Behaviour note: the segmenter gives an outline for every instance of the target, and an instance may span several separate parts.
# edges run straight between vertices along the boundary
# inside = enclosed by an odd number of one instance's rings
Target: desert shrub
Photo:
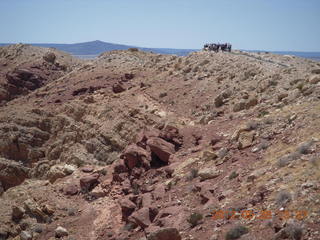
[[[269,117],[264,119],[264,123],[269,125],[272,124],[273,124],[273,119]]]
[[[259,112],[258,117],[260,117],[260,118],[265,116],[269,114],[270,113],[266,110],[263,110]]]
[[[310,149],[313,143],[313,141],[309,141],[305,142],[299,145],[297,149],[295,150],[301,154],[308,154],[310,151]]]
[[[265,140],[262,140],[260,144],[258,146],[259,150],[264,150],[268,148],[269,146],[269,142]]]
[[[229,180],[231,180],[239,176],[239,174],[237,172],[233,171],[229,176]]]
[[[78,210],[74,208],[69,208],[68,210],[67,208],[67,212],[68,216],[75,216]]]
[[[33,227],[33,231],[37,233],[42,233],[44,229],[44,227],[42,225],[38,224],[39,225],[36,225]]]
[[[255,121],[251,121],[249,122],[248,122],[246,126],[248,130],[254,130],[258,128],[259,124],[259,123]]]
[[[187,176],[187,180],[190,181],[191,181],[196,178],[198,177],[198,169],[196,169],[192,168],[191,170],[190,168],[190,171]]]
[[[288,154],[281,157],[278,161],[278,167],[283,167],[287,165],[291,162],[299,158],[302,155],[298,152],[294,152],[289,154]]]
[[[227,233],[225,237],[225,240],[233,240],[238,239],[243,235],[248,233],[249,231],[250,230],[246,227],[241,225],[237,226],[236,226],[230,229]]]
[[[164,92],[159,94],[159,98],[163,98],[164,97],[168,95],[166,94],[168,93]]]
[[[298,223],[291,223],[293,224],[288,224],[285,229],[286,232],[289,237],[293,240],[298,240],[302,239],[303,233],[303,228],[302,226],[297,224]]]
[[[43,58],[46,62],[53,63],[54,63],[56,59],[56,55],[52,52],[50,52],[46,53],[43,57]]]
[[[302,83],[299,83],[297,86],[297,90],[298,88],[301,92],[304,86],[304,83],[300,82]]]
[[[187,220],[191,225],[191,227],[193,227],[197,226],[202,219],[203,219],[203,215],[199,213],[192,213]]]
[[[137,48],[129,48],[128,51],[133,52],[138,52],[140,50]]]
[[[313,166],[318,167],[319,165],[320,160],[320,156],[316,155],[314,156],[312,156],[309,160],[309,161]]]
[[[131,222],[127,223],[125,226],[124,224],[123,230],[127,231],[131,231],[137,227],[137,225],[135,224],[136,223]]]
[[[279,206],[283,206],[285,205],[292,200],[291,192],[290,194],[288,191],[282,190],[284,191],[280,191],[277,195],[275,200],[277,205]]]

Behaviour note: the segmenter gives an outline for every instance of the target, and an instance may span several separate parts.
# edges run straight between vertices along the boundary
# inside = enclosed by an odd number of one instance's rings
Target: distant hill
[[[80,56],[95,56],[99,55],[104,52],[108,51],[117,50],[125,50],[129,48],[133,48],[137,46],[126,45],[110,43],[105,42],[97,40],[97,41],[86,42],[82,43],[68,44],[62,44],[40,43],[33,43],[29,45],[50,48],[55,48],[59,50],[67,52],[73,55]],[[145,51],[151,51],[156,53],[165,54],[187,55],[189,53],[198,50],[194,49],[181,49],[159,48],[150,48],[136,47]],[[10,45],[8,44],[0,44],[0,46]]]
[[[135,47],[141,50],[146,51],[153,52],[161,54],[172,54],[180,56],[184,56],[189,54],[191,52],[197,51],[200,49],[183,49],[161,48],[150,48],[138,47],[129,45],[115,44],[101,41],[98,40],[94,41],[81,43],[69,44],[40,43],[33,43],[29,45],[50,48],[55,48],[59,50],[64,51],[78,57],[85,58],[93,58],[99,55],[104,52],[108,51],[117,50],[125,50],[129,48],[133,48]],[[306,52],[284,51],[270,51],[270,52],[282,55],[294,55],[299,57],[308,58],[315,60],[320,61],[320,52]],[[264,52],[264,50],[245,50],[243,51],[260,52]],[[10,45],[11,44],[5,43],[0,43],[0,46]]]

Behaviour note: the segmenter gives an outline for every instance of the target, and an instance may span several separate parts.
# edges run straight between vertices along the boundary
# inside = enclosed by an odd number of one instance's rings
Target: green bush
[[[191,225],[191,227],[193,227],[197,226],[202,219],[203,219],[203,215],[199,213],[192,213],[187,220]]]

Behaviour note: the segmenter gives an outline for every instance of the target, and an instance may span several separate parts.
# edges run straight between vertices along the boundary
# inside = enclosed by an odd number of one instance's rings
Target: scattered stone
[[[58,238],[64,237],[69,235],[68,231],[64,228],[60,226],[56,228],[55,231],[55,236]]]

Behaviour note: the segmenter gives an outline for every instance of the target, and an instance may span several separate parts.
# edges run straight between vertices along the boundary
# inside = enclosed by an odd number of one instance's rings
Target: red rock
[[[79,191],[79,186],[76,184],[70,184],[66,186],[63,189],[63,193],[66,195],[76,195]]]
[[[125,77],[126,80],[130,80],[134,78],[134,74],[132,73],[125,73],[124,77]]]
[[[159,136],[161,138],[169,142],[174,144],[176,147],[180,147],[182,145],[183,141],[182,142],[182,137],[179,133],[179,129],[173,126],[167,125],[161,132]]]
[[[166,188],[164,184],[160,184],[156,186],[153,192],[153,195],[156,200],[163,199],[166,194]]]
[[[133,213],[136,207],[136,205],[129,199],[128,198],[121,200],[119,203],[121,208],[122,214],[122,219],[123,221],[127,221],[129,216]]]
[[[131,215],[129,220],[136,223],[138,225],[142,228],[144,229],[150,226],[157,214],[157,210],[148,207],[144,207],[135,212]]]
[[[151,165],[149,164],[150,160],[150,154],[144,149],[133,144],[127,147],[122,155],[123,158],[126,165],[129,169],[132,169],[137,166],[138,167],[140,167],[142,165],[147,167]]]
[[[128,171],[128,169],[125,164],[124,160],[121,159],[114,165],[113,170],[114,168],[113,172],[116,173],[123,173]]]
[[[100,175],[97,173],[90,175],[82,177],[81,179],[80,177],[80,184],[81,190],[88,191],[92,190],[95,186],[99,184],[99,182],[98,180]]]
[[[169,161],[170,156],[175,153],[175,146],[172,144],[160,138],[152,137],[147,142],[147,144],[150,148],[153,153],[159,157],[159,159],[165,163],[168,163]]]
[[[121,83],[117,83],[113,85],[112,88],[113,92],[116,93],[120,93],[126,90]]]
[[[153,198],[151,193],[146,193],[142,195],[142,207],[150,207],[152,206]]]
[[[136,137],[136,141],[135,141],[137,145],[145,149],[146,149],[146,143],[149,138],[154,137],[159,137],[160,133],[160,131],[156,129],[151,129],[153,130],[144,130],[139,133]]]
[[[82,172],[87,173],[93,172],[94,168],[95,167],[90,166],[86,166],[82,168],[82,170],[81,168]]]

